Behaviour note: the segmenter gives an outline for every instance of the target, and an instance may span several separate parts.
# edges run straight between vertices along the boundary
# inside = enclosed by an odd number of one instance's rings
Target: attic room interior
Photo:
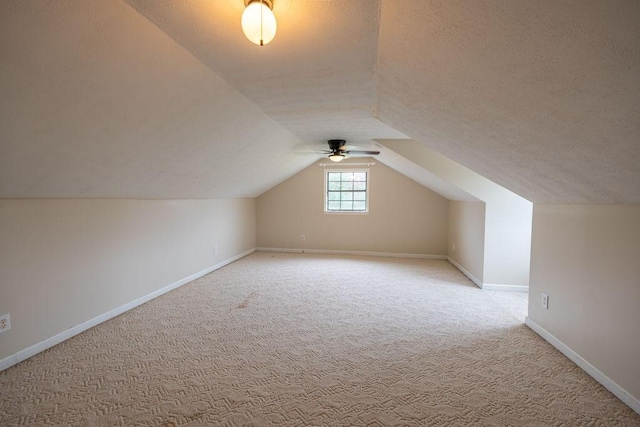
[[[640,425],[640,44],[640,2],[632,0],[478,1],[394,0],[261,0],[109,0],[57,1],[0,1],[0,418],[4,425]],[[259,36],[251,40],[242,18],[250,8],[262,10]],[[526,319],[509,309],[511,301],[526,299]],[[270,41],[263,33],[270,18],[278,26]],[[332,151],[327,140],[346,140],[345,146]]]

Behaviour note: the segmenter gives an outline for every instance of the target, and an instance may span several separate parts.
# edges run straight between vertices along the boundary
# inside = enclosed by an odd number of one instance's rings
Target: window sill
[[[324,212],[325,214],[334,215],[367,215],[370,213],[367,211],[329,211],[325,210]]]

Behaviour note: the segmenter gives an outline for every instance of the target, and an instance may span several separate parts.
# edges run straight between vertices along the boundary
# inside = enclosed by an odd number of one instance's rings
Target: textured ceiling
[[[0,142],[0,196],[7,198],[89,197],[104,198],[215,198],[256,196],[313,162],[319,155],[289,152],[299,141],[159,29],[122,2],[30,2],[1,2],[0,51],[2,94],[0,101],[2,138]]]
[[[376,159],[398,172],[419,183],[446,198],[450,200],[478,202],[482,200],[456,186],[450,181],[443,179],[442,175],[438,174],[426,169],[415,162],[391,149],[384,144],[388,144],[389,140],[378,140],[377,148],[382,153]],[[415,141],[404,140],[392,142],[412,143]],[[461,166],[454,162],[447,159],[449,163],[453,163],[461,168]]]
[[[325,148],[327,139],[342,138],[360,146],[369,143],[375,138],[405,138],[403,134],[375,119],[376,96],[375,81],[380,5],[378,1],[368,0],[364,8],[362,0],[291,0],[283,13],[278,13],[278,32],[275,41],[263,48],[248,43],[241,31],[239,22],[245,0],[200,0],[184,2],[161,2],[154,0],[125,0],[253,102],[278,123],[288,129],[302,141]]]
[[[565,0],[531,1],[383,1],[378,56],[378,107],[379,119],[435,150],[534,202],[555,202],[640,203],[640,1]]]
[[[534,202],[640,203],[640,2],[632,0],[531,1],[323,0],[275,0],[279,31],[274,41],[263,49],[246,41],[239,25],[244,0],[162,1],[158,0],[88,1],[78,2],[0,2],[0,197],[116,197],[203,198],[256,196],[320,157],[301,147],[324,148],[326,139],[341,138],[368,149],[375,139],[412,138]],[[398,158],[387,160],[418,182],[434,184],[429,171],[411,170]],[[445,187],[451,198],[466,198]]]

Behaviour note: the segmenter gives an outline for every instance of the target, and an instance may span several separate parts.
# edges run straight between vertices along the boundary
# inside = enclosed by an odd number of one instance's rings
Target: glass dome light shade
[[[345,156],[341,154],[333,154],[327,157],[334,162],[339,162],[343,160]]]
[[[248,4],[242,15],[241,23],[243,31],[246,37],[253,43],[260,46],[265,45],[272,41],[275,36],[277,28],[276,18],[272,11],[266,3],[258,0]]]

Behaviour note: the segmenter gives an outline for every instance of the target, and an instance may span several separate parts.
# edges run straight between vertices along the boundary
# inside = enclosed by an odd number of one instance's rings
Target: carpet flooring
[[[524,296],[479,290],[446,261],[296,254],[256,253],[102,324],[0,373],[0,425],[104,425],[345,426],[625,426],[640,425],[640,417],[523,324],[523,311],[508,301]]]

